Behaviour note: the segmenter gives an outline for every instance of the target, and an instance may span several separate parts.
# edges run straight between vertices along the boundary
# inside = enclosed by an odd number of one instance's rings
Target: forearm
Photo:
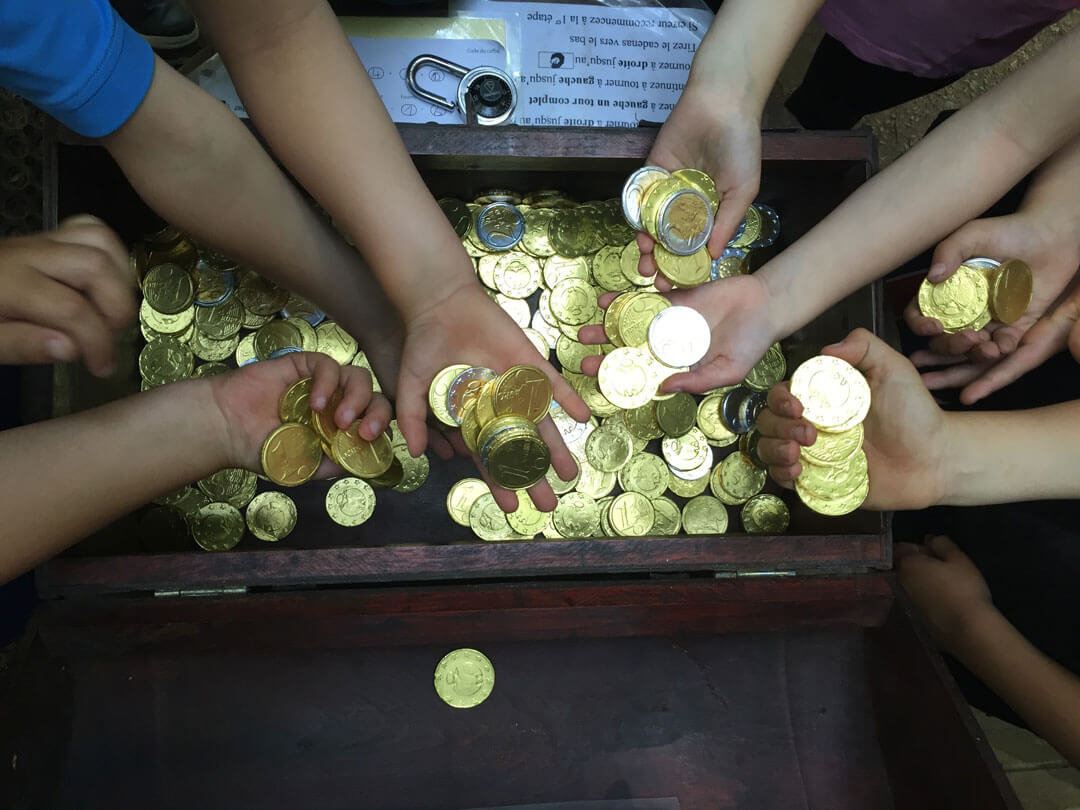
[[[947,470],[945,477],[946,489],[940,503],[955,505],[970,505],[1037,500],[1080,498],[1080,400],[1037,409],[1002,412],[950,412],[947,416],[942,454]]]
[[[1074,241],[1080,243],[1080,195],[1076,191],[1080,184],[1080,136],[1076,136],[1051,156],[1039,169],[1024,197],[1021,210],[1038,210],[1041,224],[1055,233],[1070,233]]]
[[[223,429],[211,415],[221,412],[214,405],[209,381],[191,381],[160,388],[92,410],[0,433],[0,454],[9,473],[0,494],[0,508],[5,516],[0,545],[0,582],[6,581],[155,497],[230,465]]]
[[[762,3],[755,0],[724,0],[694,59],[689,81],[707,86],[718,102],[743,104],[760,116],[774,84],[788,57],[809,21],[823,4],[823,0],[780,0],[770,3]]]
[[[898,161],[860,188],[817,226],[758,272],[778,302],[777,325],[784,336],[804,325],[828,306],[939,241],[960,225],[976,217],[1080,129],[1080,32],[1076,32],[944,123]]]
[[[171,224],[267,275],[288,289],[316,302],[360,338],[367,328],[378,334],[395,316],[358,254],[316,213],[239,120],[222,105],[158,59],[150,92],[131,119],[103,142],[142,198]]]
[[[1033,730],[1049,742],[1073,765],[1080,767],[1080,680],[1042,653],[1029,642],[995,609],[990,608],[973,618],[966,633],[949,651],[1026,721]]]
[[[437,303],[451,290],[476,281],[473,268],[452,228],[423,183],[367,74],[328,5],[322,0],[296,0],[203,2],[193,4],[218,46],[246,108],[275,153],[292,173],[341,224],[372,268],[389,297],[404,316]],[[433,278],[431,268],[438,266],[438,278]]]

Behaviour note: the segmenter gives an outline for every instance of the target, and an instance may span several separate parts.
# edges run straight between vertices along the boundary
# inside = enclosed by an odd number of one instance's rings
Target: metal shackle
[[[408,65],[406,79],[410,91],[418,97],[447,110],[458,109],[467,116],[469,112],[469,100],[480,125],[495,125],[507,122],[516,107],[517,93],[515,85],[510,76],[498,68],[487,66],[470,69],[432,54],[423,54],[414,58]],[[417,80],[417,74],[422,67],[438,68],[460,78],[457,90],[456,100],[443,98],[420,86]]]

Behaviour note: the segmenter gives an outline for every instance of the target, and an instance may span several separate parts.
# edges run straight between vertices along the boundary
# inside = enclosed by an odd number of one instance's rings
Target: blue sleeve
[[[119,128],[132,114],[146,95],[154,71],[154,57],[150,45],[121,19],[106,0],[0,0],[0,85],[21,96],[79,134],[90,137],[101,137]]]

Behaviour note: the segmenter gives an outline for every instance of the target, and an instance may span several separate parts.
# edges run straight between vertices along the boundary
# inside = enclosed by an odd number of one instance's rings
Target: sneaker
[[[198,24],[189,10],[179,0],[142,0],[140,12],[127,20],[134,30],[146,39],[153,48],[159,50],[172,50],[182,48],[196,41],[199,36]]]

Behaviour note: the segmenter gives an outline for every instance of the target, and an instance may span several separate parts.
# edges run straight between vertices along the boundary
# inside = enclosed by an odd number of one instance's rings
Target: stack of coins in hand
[[[1014,259],[1001,263],[991,259],[969,259],[949,278],[936,284],[924,279],[918,292],[918,306],[923,315],[941,321],[945,334],[953,334],[967,329],[980,330],[993,320],[1006,324],[1012,323],[1025,313],[1030,303],[1033,287],[1033,280],[1030,268],[1024,261]]]
[[[140,328],[146,343],[138,357],[143,390],[191,377],[204,377],[227,372],[231,368],[302,351],[318,351],[341,363],[372,369],[354,339],[310,302],[281,288],[217,252],[196,244],[170,226],[133,245],[129,261],[141,280]],[[164,496],[154,502],[162,507],[146,516],[160,536],[193,535],[200,548],[223,551],[239,544],[246,527],[258,539],[276,542],[294,529],[298,511],[291,497],[277,490],[259,493],[256,473],[229,468]],[[365,475],[370,468],[352,453],[352,433],[335,429],[331,418],[311,446],[312,426],[319,431],[302,393],[311,383],[300,380],[281,402],[282,429],[275,442],[266,476],[282,485],[291,485],[308,471],[313,475],[324,452],[344,467],[362,470]],[[371,484],[389,486],[400,492],[412,492],[425,482],[430,468],[426,455],[413,460],[392,421],[392,460],[388,468],[370,480]],[[367,518],[370,484],[350,477],[334,483],[326,499],[327,510],[336,522],[352,526]],[[290,469],[282,462],[298,452],[305,461]],[[307,424],[306,433],[289,424]],[[372,371],[374,389],[381,389]]]
[[[459,427],[466,446],[478,456],[494,482],[504,488],[519,490],[532,486],[544,477],[550,465],[550,451],[540,436],[536,425],[547,415],[552,402],[552,386],[546,374],[533,366],[516,365],[500,375],[485,367],[460,364],[447,367],[437,374],[429,388],[429,404],[436,417],[445,424]]]
[[[539,512],[524,491],[518,491],[519,509],[504,515],[483,480],[469,477],[456,483],[446,499],[450,517],[487,541],[546,538],[723,533],[728,525],[727,505],[743,505],[743,528],[748,532],[777,533],[787,527],[787,506],[773,494],[755,500],[766,483],[764,474],[756,475],[734,495],[722,491],[724,502],[709,493],[718,454],[745,455],[737,445],[740,434],[750,434],[766,389],[784,377],[786,367],[780,345],[772,346],[740,386],[721,388],[701,396],[661,393],[658,386],[668,376],[686,368],[708,343],[709,329],[701,330],[701,314],[671,305],[637,269],[640,254],[617,200],[578,204],[553,189],[521,195],[509,190],[493,190],[478,196],[473,204],[446,198],[439,202],[476,264],[478,276],[490,295],[520,326],[542,356],[550,358],[595,414],[585,423],[576,422],[554,403],[549,412],[579,466],[579,478],[566,482],[548,468],[547,477],[560,500],[553,514]],[[646,371],[640,374],[616,358],[602,372],[608,391],[616,397],[633,389],[635,408],[621,407],[604,394],[599,377],[582,374],[581,361],[589,355],[609,355],[622,348],[635,349]],[[456,424],[444,402],[451,380],[471,367],[463,364],[438,376],[429,405],[444,423]],[[584,325],[605,325],[609,343],[583,346],[577,332]],[[623,292],[605,312],[596,303],[604,292]],[[471,371],[484,387],[495,381],[494,372]],[[676,309],[661,320],[650,340],[650,328],[658,313]],[[466,442],[476,433],[470,416]],[[730,421],[721,409],[729,401]],[[682,334],[680,324],[697,333]],[[737,272],[746,272],[745,262],[739,262]],[[755,454],[755,468],[764,471]]]
[[[867,382],[859,371],[840,358],[822,355],[810,359],[797,368],[791,378],[791,392],[803,405],[803,416],[818,429],[815,444],[801,449],[802,472],[796,481],[796,491],[803,502],[817,513],[834,516],[848,514],[861,506],[869,491],[867,459],[862,449],[864,432],[862,423],[870,408],[871,394]]]
[[[780,225],[779,216],[771,207],[756,203],[751,206],[724,253],[714,261],[706,248],[720,200],[715,184],[706,173],[695,169],[682,169],[671,172],[655,166],[645,166],[633,173],[624,184],[621,201],[626,222],[635,230],[647,232],[656,242],[653,255],[659,270],[675,287],[694,287],[709,281],[747,272],[747,258],[750,250],[771,246],[779,236]]]

